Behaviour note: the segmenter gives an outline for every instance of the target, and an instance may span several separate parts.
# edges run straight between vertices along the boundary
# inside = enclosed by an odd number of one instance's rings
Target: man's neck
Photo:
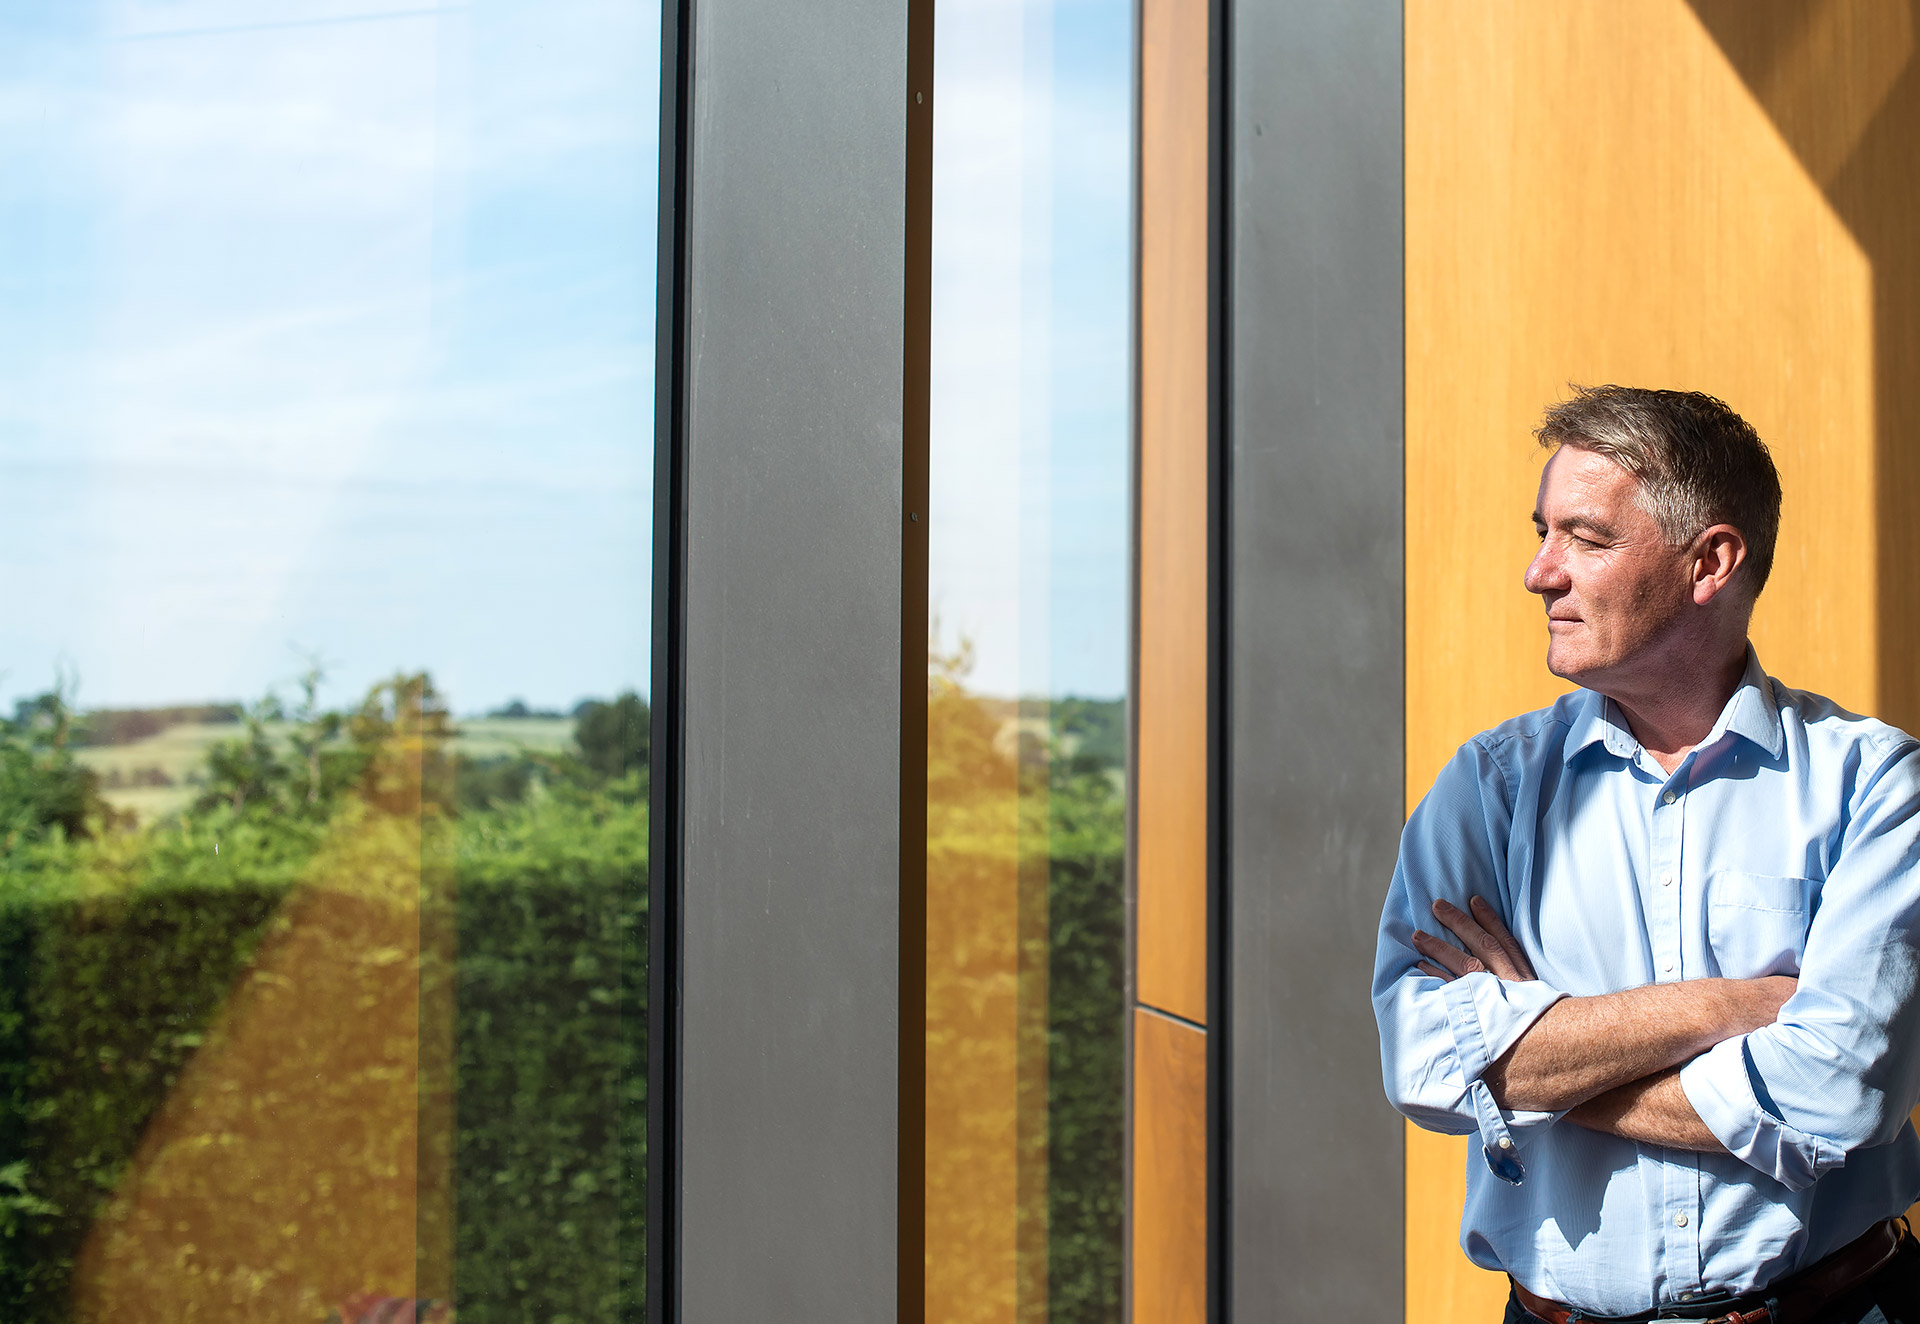
[[[1711,684],[1659,682],[1644,688],[1624,687],[1617,693],[1612,686],[1602,691],[1617,702],[1636,740],[1663,770],[1671,774],[1694,748],[1710,733],[1741,681],[1746,665],[1747,644],[1743,637],[1738,649],[1725,652],[1713,667]],[[1701,670],[1689,669],[1684,675],[1698,677]]]

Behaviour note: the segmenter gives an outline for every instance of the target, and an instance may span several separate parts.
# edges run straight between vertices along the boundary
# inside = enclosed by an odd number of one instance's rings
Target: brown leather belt
[[[1675,1305],[1632,1316],[1609,1317],[1583,1313],[1567,1304],[1540,1297],[1514,1282],[1514,1293],[1529,1312],[1550,1324],[1623,1324],[1630,1322],[1688,1319],[1696,1324],[1806,1324],[1823,1307],[1885,1266],[1893,1257],[1908,1232],[1903,1219],[1891,1219],[1876,1225],[1851,1243],[1813,1265],[1763,1289],[1727,1302],[1695,1306]],[[1693,1313],[1701,1308],[1718,1312],[1705,1316]]]

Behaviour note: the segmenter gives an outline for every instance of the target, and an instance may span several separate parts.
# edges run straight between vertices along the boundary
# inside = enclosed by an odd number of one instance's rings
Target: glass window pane
[[[1125,920],[1125,698],[1127,667],[1132,6],[1120,0],[955,0],[936,9],[931,438],[927,1068],[927,1318],[944,1321],[1119,1320],[1122,1269]]]
[[[417,1298],[462,1321],[633,1318],[642,1296],[650,516],[659,0],[481,0],[441,6],[345,0],[0,0],[0,476],[11,499],[0,542],[8,610],[0,616],[0,879],[0,1315],[11,1321],[366,1320]]]

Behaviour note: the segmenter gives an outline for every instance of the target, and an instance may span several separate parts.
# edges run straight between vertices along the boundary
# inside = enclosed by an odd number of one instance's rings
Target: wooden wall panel
[[[1920,675],[1913,646],[1915,429],[1915,325],[1910,229],[1916,196],[1913,42],[1905,3],[1687,3],[1683,0],[1588,0],[1545,6],[1498,0],[1409,0],[1407,7],[1407,797],[1415,805],[1458,743],[1507,716],[1548,702],[1561,687],[1545,670],[1540,606],[1519,585],[1534,540],[1529,518],[1541,459],[1528,435],[1542,408],[1573,382],[1675,386],[1717,393],[1753,422],[1772,447],[1787,490],[1781,548],[1753,633],[1765,666],[1783,680],[1910,724],[1920,717]],[[1435,1324],[1496,1318],[1504,1281],[1468,1267],[1455,1244],[1465,1144],[1408,1129],[1407,1299]]]
[[[1134,1023],[1131,1260],[1132,1324],[1199,1324],[1207,1318],[1207,1202],[1206,1033],[1146,1010],[1136,1010]]]
[[[1208,1090],[1207,1086],[1209,779],[1209,356],[1210,0],[1142,0],[1140,14],[1138,446],[1133,797],[1134,932],[1129,1271],[1131,1318],[1139,1324],[1202,1321],[1207,1307]]]
[[[1141,19],[1140,423],[1137,753],[1133,774],[1136,811],[1137,989],[1139,1000],[1200,1024],[1207,1019],[1207,858],[1208,346],[1208,214],[1209,14],[1207,0],[1144,0]]]

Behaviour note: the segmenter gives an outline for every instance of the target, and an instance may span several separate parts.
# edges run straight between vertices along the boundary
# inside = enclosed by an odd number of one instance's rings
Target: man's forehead
[[[1638,497],[1639,482],[1612,458],[1586,449],[1563,445],[1550,456],[1544,466],[1533,515],[1536,522],[1546,523],[1606,515],[1631,520],[1636,512],[1643,513]]]
[[[1638,480],[1612,458],[1590,450],[1563,445],[1548,458],[1541,474],[1540,495],[1543,503],[1549,498],[1598,498],[1611,500],[1623,495],[1633,496],[1638,488]]]

